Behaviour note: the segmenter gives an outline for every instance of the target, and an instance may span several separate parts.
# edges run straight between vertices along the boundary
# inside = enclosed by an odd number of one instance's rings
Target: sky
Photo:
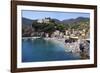
[[[72,19],[73,18],[74,19],[78,17],[84,17],[89,18],[90,16],[90,14],[88,13],[80,13],[76,12],[78,13],[74,12],[61,12],[47,11],[40,11],[26,10],[22,10],[22,17],[24,17],[30,19],[42,19],[46,17],[48,17],[58,19],[62,21],[62,20],[67,19]]]

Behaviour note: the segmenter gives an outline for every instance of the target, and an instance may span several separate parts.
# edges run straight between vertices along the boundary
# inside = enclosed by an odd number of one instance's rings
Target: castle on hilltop
[[[37,22],[40,23],[49,23],[51,19],[48,17],[43,18],[45,19],[38,19]]]

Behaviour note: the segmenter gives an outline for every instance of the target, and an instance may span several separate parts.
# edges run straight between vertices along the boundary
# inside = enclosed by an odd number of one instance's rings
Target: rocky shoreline
[[[74,42],[68,43],[70,42],[66,43],[64,38],[60,39],[56,38],[45,38],[46,40],[50,40],[55,42],[56,43],[61,44],[64,48],[65,46],[65,51],[68,52],[75,53],[79,55],[80,55],[81,59],[88,59],[89,57],[89,51],[90,43],[89,43],[84,39],[80,39]]]

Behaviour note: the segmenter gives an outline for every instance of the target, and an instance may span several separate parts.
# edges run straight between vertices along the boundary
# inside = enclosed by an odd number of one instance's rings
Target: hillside
[[[69,28],[73,29],[71,28],[76,29],[80,29],[78,28],[82,29],[85,28],[89,28],[89,18],[79,17],[75,19],[66,19],[61,21],[58,19],[49,18],[52,20],[58,25],[63,24],[65,26],[63,27]],[[22,23],[23,27],[27,27],[25,26],[31,27],[33,23],[37,22],[37,20],[33,20],[29,19],[23,17],[22,19]]]

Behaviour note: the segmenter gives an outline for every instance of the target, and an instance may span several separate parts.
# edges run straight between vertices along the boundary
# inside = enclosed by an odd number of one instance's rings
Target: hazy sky
[[[40,11],[26,10],[22,10],[22,17],[28,18],[31,19],[41,19],[46,17],[55,18],[61,20],[74,18],[81,17],[88,17],[89,19],[90,15],[89,13],[83,13],[69,12],[60,12],[46,11]]]

